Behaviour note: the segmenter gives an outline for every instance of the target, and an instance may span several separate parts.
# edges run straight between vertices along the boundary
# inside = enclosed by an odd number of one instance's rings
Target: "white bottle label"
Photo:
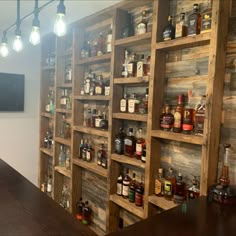
[[[128,196],[129,186],[130,185],[125,186],[127,185],[123,185],[122,194],[124,196]]]
[[[48,193],[52,192],[52,185],[51,184],[47,184],[47,192],[50,192]]]
[[[121,99],[120,102],[120,111],[122,112],[126,112],[127,108],[126,107],[126,100],[125,99]]]
[[[143,62],[141,61],[140,60],[137,64],[137,77],[143,77],[144,73],[143,72]]]
[[[117,193],[118,195],[122,195],[122,184],[121,183],[117,183]]]
[[[142,144],[140,144],[136,143],[136,154],[138,155],[142,155]]]
[[[142,34],[146,33],[146,25],[144,23],[140,23],[137,27],[137,34]]]
[[[134,99],[130,99],[128,102],[128,112],[130,113],[134,113],[135,111],[135,100]]]

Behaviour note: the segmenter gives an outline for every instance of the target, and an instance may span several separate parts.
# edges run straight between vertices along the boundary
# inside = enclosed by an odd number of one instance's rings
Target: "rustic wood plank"
[[[53,150],[52,149],[44,148],[40,148],[40,151],[46,154],[51,157],[53,156]]]
[[[62,144],[63,144],[70,147],[71,145],[71,140],[69,140],[59,137],[55,137],[55,139],[54,140],[59,143]]]
[[[146,85],[149,81],[150,80],[149,76],[145,76],[143,77],[136,77],[120,78],[114,78],[114,84],[126,85],[133,84],[138,85],[136,84],[140,85],[144,84]]]
[[[178,206],[179,205],[173,202],[174,201],[169,201],[164,198],[165,197],[160,197],[153,195],[151,196],[149,196],[148,199],[149,202],[165,210],[168,210],[174,207]]]
[[[138,114],[122,113],[113,113],[112,117],[116,119],[122,119],[129,120],[138,121],[147,122],[147,115]]]
[[[65,177],[71,178],[71,171],[66,169],[65,167],[55,166],[54,168],[56,169],[54,170],[62,174],[63,175],[67,176]]]
[[[142,163],[141,161],[134,158],[127,157],[127,156],[115,154],[112,154],[111,157],[111,159],[117,162],[120,162],[121,163],[130,165],[135,166],[139,168],[145,169],[145,163]]]
[[[79,59],[77,63],[79,65],[84,65],[93,64],[105,62],[110,60],[111,58],[111,54],[103,54],[103,55],[91,57],[83,59]]]
[[[73,128],[74,130],[88,134],[95,135],[99,136],[108,137],[109,133],[108,135],[108,131],[99,130],[99,129],[92,128],[81,126],[74,126]]]
[[[99,100],[104,101],[109,101],[111,97],[110,96],[98,95],[90,96],[92,95],[77,95],[79,96],[74,96],[74,99],[83,100],[90,100],[95,101]]]

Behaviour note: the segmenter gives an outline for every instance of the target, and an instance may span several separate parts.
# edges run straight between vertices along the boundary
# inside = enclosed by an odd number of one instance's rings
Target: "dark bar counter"
[[[6,163],[0,159],[0,236],[42,236],[46,235],[55,236],[93,236],[97,235],[86,226],[77,221],[74,217],[61,207],[56,202],[49,198],[35,186]]]
[[[186,204],[186,208],[182,206],[180,206],[156,215],[148,219],[144,220],[132,225],[125,228],[119,231],[109,234],[109,236],[132,236],[130,235],[139,236],[207,236],[236,236],[236,205],[221,205],[217,203],[213,202],[208,202],[206,197],[200,197],[199,199],[190,201]]]

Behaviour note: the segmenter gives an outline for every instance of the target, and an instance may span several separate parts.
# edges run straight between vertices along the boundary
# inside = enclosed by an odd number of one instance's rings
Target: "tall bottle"
[[[141,21],[137,24],[136,33],[138,35],[143,34],[147,32],[147,22],[148,24],[147,19],[147,13],[144,9],[144,11],[142,11],[142,16]]]
[[[187,30],[188,30],[185,18],[185,13],[183,12],[181,13],[180,14],[180,18],[179,22],[176,23],[175,32],[175,38],[178,38],[187,36]]]
[[[129,195],[128,197],[130,202],[135,202],[135,198],[136,186],[136,181],[135,179],[136,175],[137,174],[133,173],[132,179],[129,186]]]
[[[127,95],[125,92],[122,99],[121,97],[120,104],[120,111],[123,112],[127,112],[128,102]]]
[[[126,156],[133,157],[135,153],[136,140],[133,134],[133,128],[129,128],[128,130],[128,134],[126,136],[124,140],[124,153]]]
[[[209,31],[211,31],[212,19],[212,1],[214,0],[208,0],[208,5],[206,9],[201,13],[201,33],[211,32]]]
[[[176,183],[176,179],[173,173],[172,167],[171,169],[170,167],[166,176],[165,175],[164,188],[164,195],[165,199],[170,200],[172,200],[173,196]]]
[[[164,27],[163,34],[163,40],[166,41],[171,40],[175,38],[175,28],[172,24],[172,16],[168,16],[168,24]]]
[[[82,159],[82,154],[83,156],[82,152],[83,154],[84,142],[82,138],[80,143],[79,150],[79,156],[78,154],[79,159]]]
[[[188,17],[188,36],[196,35],[200,33],[201,27],[201,16],[199,12],[199,6],[198,4],[194,4],[193,7],[193,11]]]
[[[129,170],[127,167],[126,172],[126,174],[124,178],[123,177],[123,182],[122,195],[124,198],[128,198],[129,194],[129,189],[130,181]]]
[[[174,116],[175,115],[171,114],[170,109],[170,105],[166,105],[165,108],[165,112],[161,115],[160,120],[160,128],[163,130],[167,131],[171,131],[173,127],[174,123]]]
[[[112,49],[112,25],[111,23],[106,39],[106,53],[111,53]]]
[[[182,127],[183,113],[183,106],[182,95],[179,95],[178,98],[178,103],[175,110],[174,114],[174,118],[173,131],[177,133],[180,133],[182,131]]]
[[[121,128],[120,127],[119,132],[120,133],[116,134],[114,144],[115,142],[115,153],[120,154],[120,155],[124,154],[124,140],[126,136],[126,135],[123,128]]]
[[[129,58],[129,54],[128,50],[125,50],[124,57],[124,62],[122,66],[123,66],[123,69],[121,75],[122,73],[122,77],[127,78],[128,76],[128,68]]]
[[[129,77],[136,77],[137,75],[137,60],[136,55],[134,52],[131,56],[127,66],[128,74]]]
[[[141,160],[143,149],[143,148],[145,144],[145,139],[143,138],[142,129],[143,128],[139,128],[137,132],[136,139],[136,159]]]
[[[82,199],[82,196],[79,201],[79,202],[76,203],[76,218],[81,221],[82,221],[83,213],[83,208],[85,205],[85,204]]]
[[[100,31],[99,36],[97,43],[98,43],[97,46],[98,50],[97,51],[97,56],[101,56],[100,55],[104,54],[105,45],[105,41],[102,31],[101,33]]]
[[[65,167],[66,157],[64,149],[64,146],[62,145],[60,145],[60,151],[58,159],[59,161],[59,166],[64,167]]]
[[[86,201],[84,206],[83,209],[82,219],[82,223],[86,225],[90,224],[91,220],[92,211],[89,205],[89,203],[90,202]]]
[[[123,179],[122,174],[120,174],[117,179],[117,189],[116,194],[120,196],[122,196],[123,190]]]
[[[164,169],[160,168],[158,169],[158,173],[155,180],[155,194],[158,196],[164,196],[164,183],[163,170]]]
[[[197,176],[194,176],[192,180],[192,186],[189,187],[187,193],[188,191],[188,200],[194,199],[198,198],[200,194],[200,190],[199,181]]]
[[[144,188],[144,180],[142,175],[141,177],[141,183],[137,184],[137,185],[135,193],[135,205],[141,207],[143,206],[143,202]]]
[[[201,100],[200,104],[197,105],[195,115],[195,134],[198,135],[203,135],[204,127],[205,113],[206,109],[205,104],[206,96],[204,95]]]
[[[97,152],[97,164],[101,166],[102,166],[102,159],[106,157],[106,154],[104,144],[101,144],[98,151]]]
[[[176,203],[180,203],[180,204],[184,202],[185,198],[185,184],[183,180],[182,174],[180,173],[178,173],[178,175],[175,188],[174,193],[174,202]]]
[[[67,148],[66,156],[65,165],[66,169],[69,170],[70,170],[71,156],[70,150],[71,149]]]

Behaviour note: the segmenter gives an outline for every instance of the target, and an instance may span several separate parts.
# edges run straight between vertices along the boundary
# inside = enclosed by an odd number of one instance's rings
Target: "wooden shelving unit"
[[[139,160],[138,160],[134,157],[130,158],[132,157],[123,156],[125,155],[112,154],[111,157],[111,159],[117,162],[130,165],[140,168],[145,169],[145,163],[144,163]]]
[[[152,204],[161,208],[165,210],[168,210],[174,207],[178,206],[178,204],[177,204],[172,201],[166,200],[165,198],[156,196],[154,195],[150,196],[149,195],[148,201]]]
[[[122,113],[121,113],[113,113],[113,118],[117,119],[130,120],[143,122],[147,122],[147,115],[139,114]]]

